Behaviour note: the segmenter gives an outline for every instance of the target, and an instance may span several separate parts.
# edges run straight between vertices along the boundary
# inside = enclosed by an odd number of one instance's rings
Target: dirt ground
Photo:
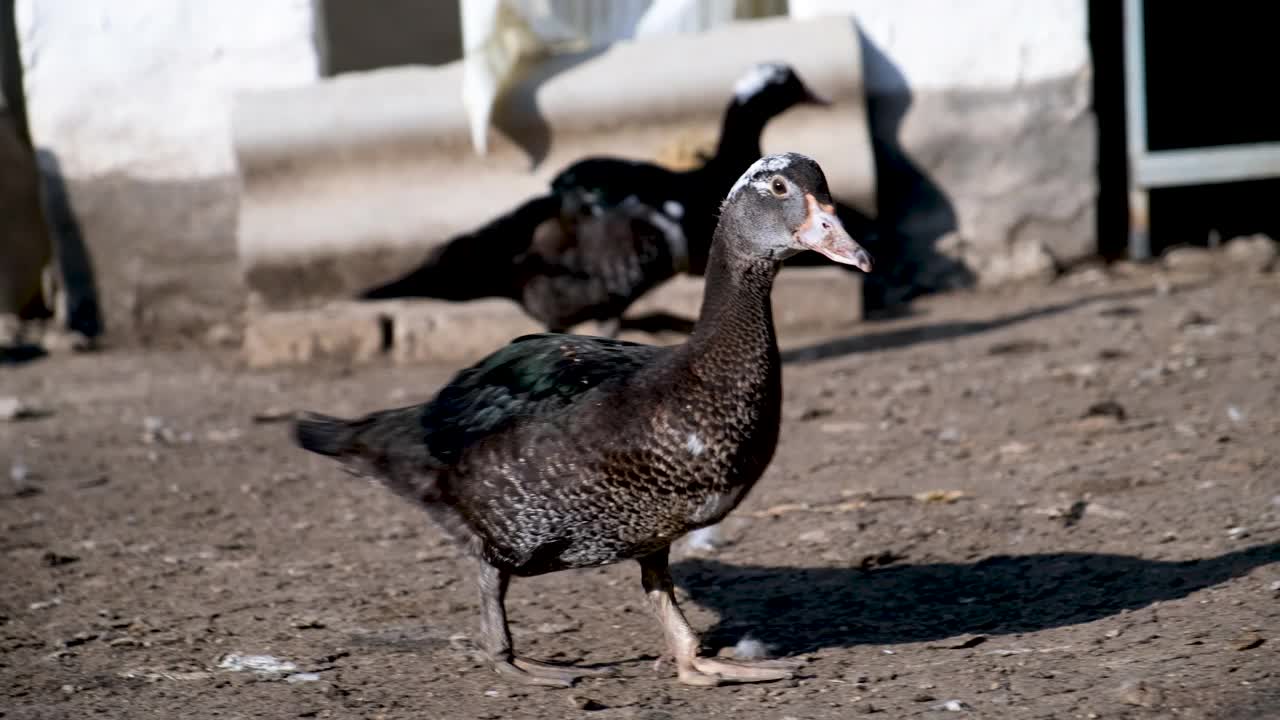
[[[1245,272],[1174,282],[1144,272],[1121,278],[1089,270],[1051,286],[944,296],[921,302],[912,317],[845,328],[824,337],[786,338],[785,418],[779,454],[763,481],[727,523],[728,545],[708,555],[679,550],[674,571],[688,610],[712,654],[753,637],[774,653],[808,659],[798,681],[702,689],[679,686],[669,663],[654,667],[662,643],[631,564],[516,581],[509,602],[518,650],[537,658],[617,666],[620,675],[561,690],[509,686],[475,659],[466,636],[475,633],[477,605],[469,566],[416,508],[291,446],[280,413],[298,408],[353,413],[427,398],[455,368],[382,366],[246,372],[233,350],[116,348],[85,355],[56,355],[0,370],[0,396],[17,396],[41,413],[0,424],[0,528],[0,717],[27,718],[761,718],[1280,718],[1280,345],[1280,275]],[[274,668],[235,670],[252,654],[275,657]]]

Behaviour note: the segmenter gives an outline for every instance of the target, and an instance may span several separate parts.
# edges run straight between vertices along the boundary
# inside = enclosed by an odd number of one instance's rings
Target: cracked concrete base
[[[434,363],[462,365],[477,361],[519,335],[545,331],[513,302],[502,298],[462,302],[427,300],[402,300],[371,302],[332,302],[315,308],[249,312],[244,335],[243,356],[247,366],[258,369],[318,362],[332,362],[356,365],[388,360],[397,364]],[[855,324],[862,318],[860,274],[833,267],[789,268],[779,274],[773,294],[774,316],[779,332],[800,332]],[[703,278],[679,276],[648,295],[629,310],[628,318],[661,313],[692,320],[697,317],[703,293]],[[678,333],[626,332],[623,339],[658,344],[681,342],[685,337]],[[596,328],[586,323],[574,331],[594,335]]]

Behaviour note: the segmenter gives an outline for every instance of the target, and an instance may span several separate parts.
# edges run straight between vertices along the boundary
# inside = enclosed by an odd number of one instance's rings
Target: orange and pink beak
[[[864,272],[872,272],[872,258],[864,248],[851,238],[837,217],[835,208],[828,204],[820,204],[812,194],[806,194],[805,199],[808,212],[805,220],[793,235],[795,242],[804,248],[816,251],[836,262],[855,266]]]

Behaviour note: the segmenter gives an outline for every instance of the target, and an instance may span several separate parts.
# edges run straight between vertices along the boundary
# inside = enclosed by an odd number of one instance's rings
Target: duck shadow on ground
[[[895,349],[922,343],[948,340],[990,331],[1074,310],[1090,304],[1112,301],[1120,301],[1152,295],[1154,291],[1146,287],[1087,296],[1029,309],[988,319],[949,321],[856,335],[825,341],[811,345],[789,349],[781,353],[782,362],[800,364],[871,351]]]
[[[1123,555],[1091,553],[1054,553],[991,557],[971,563],[936,563],[878,568],[736,566],[710,559],[689,559],[672,566],[677,583],[690,593],[693,602],[716,611],[722,620],[704,636],[709,647],[732,645],[747,632],[785,654],[811,653],[826,648],[952,640],[969,635],[1008,635],[1086,623],[1167,600],[1173,600],[1244,575],[1254,568],[1280,561],[1280,543],[1268,543],[1200,560],[1170,562]]]

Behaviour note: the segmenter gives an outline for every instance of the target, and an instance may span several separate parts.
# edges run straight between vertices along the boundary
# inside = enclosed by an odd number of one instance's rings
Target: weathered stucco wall
[[[250,89],[304,85],[317,79],[317,55],[312,36],[312,0],[219,0],[211,3],[186,0],[131,0],[122,3],[93,0],[17,0],[17,22],[32,135],[37,146],[46,151],[45,171],[65,182],[91,258],[110,335],[129,333],[161,339],[198,332],[235,318],[243,304],[244,290],[235,267],[234,226],[237,195],[228,112],[234,92]]]
[[[245,295],[236,267],[235,226],[238,186],[233,170],[229,107],[239,91],[306,86],[321,75],[313,0],[194,2],[149,0],[105,4],[96,0],[18,0],[18,17],[34,141],[57,155],[99,272],[110,327],[198,330],[235,312]],[[792,17],[853,13],[860,31],[872,139],[878,170],[878,211],[898,228],[914,285],[940,288],[966,279],[957,257],[984,283],[1034,275],[1093,251],[1094,129],[1089,103],[1089,64],[1085,0],[976,0],[958,4],[943,0],[790,0]]]
[[[988,284],[1040,275],[1095,252],[1096,126],[1090,107],[1091,63],[1087,35],[1088,17],[1086,0],[977,0],[960,4],[945,0],[790,0],[792,17],[853,14],[863,34],[869,114],[878,157],[880,214],[898,223],[912,256],[921,259],[919,283],[944,286],[962,277],[944,258],[961,258],[979,283]]]

